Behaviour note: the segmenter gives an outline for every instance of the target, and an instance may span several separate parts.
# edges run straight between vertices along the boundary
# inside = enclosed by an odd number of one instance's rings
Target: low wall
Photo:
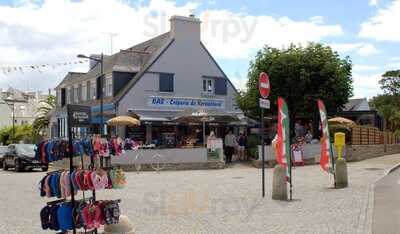
[[[383,144],[379,145],[351,145],[347,146],[343,153],[344,158],[349,162],[353,162],[381,156],[400,153],[400,144],[390,144],[386,146],[386,152]],[[304,146],[304,156],[305,164],[312,164],[319,163],[319,161],[321,146],[320,144],[308,144]],[[273,151],[271,146],[265,146],[266,158],[265,156],[266,165],[269,167],[273,167],[276,163],[275,156],[275,152]],[[259,157],[257,160],[253,160],[252,163],[254,166],[258,168],[262,166],[261,159],[261,146],[259,146]],[[334,154],[336,157],[336,150],[334,146]]]
[[[305,144],[304,147],[303,156],[305,160],[313,159],[320,154],[321,145],[319,144]],[[275,151],[274,151],[272,146],[270,145],[266,145],[265,147],[264,145],[265,153],[265,160],[268,161],[275,161],[276,157],[275,156]],[[262,149],[260,144],[258,147],[258,160],[261,160],[262,154],[261,149]]]
[[[347,146],[346,149],[347,153],[346,154],[346,160],[351,162],[352,161],[359,161],[367,159],[381,156],[400,153],[400,144],[391,144],[386,146],[386,151],[385,153],[385,148],[382,144],[380,145],[355,145]]]
[[[126,152],[120,156],[116,156],[111,158],[111,163],[120,165],[131,164],[142,164],[161,163],[159,162],[166,163],[203,163],[207,162],[207,148],[172,148],[170,149],[146,149],[134,151],[130,150]]]

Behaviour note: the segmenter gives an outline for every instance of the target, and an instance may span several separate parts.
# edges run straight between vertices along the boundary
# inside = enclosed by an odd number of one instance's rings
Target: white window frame
[[[91,82],[90,80],[90,94],[91,100],[95,100],[97,99],[97,95],[96,90],[97,92],[97,87],[96,80],[92,80]]]
[[[79,86],[80,85],[76,84],[73,86],[74,92],[74,98],[73,96],[74,103],[78,103],[79,101]]]
[[[71,104],[71,96],[70,98],[71,91],[71,87],[67,87],[66,92],[66,100],[67,98],[66,102],[67,104]]]
[[[207,94],[214,94],[215,90],[215,83],[214,79],[210,78],[203,78],[202,83],[202,93]]]
[[[112,96],[113,94],[112,78],[107,78],[106,81],[106,92],[107,96]]]

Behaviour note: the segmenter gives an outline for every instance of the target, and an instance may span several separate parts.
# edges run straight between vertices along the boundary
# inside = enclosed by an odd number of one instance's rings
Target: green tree
[[[386,93],[393,95],[400,95],[400,70],[390,70],[392,71],[387,71],[382,75],[382,79],[379,82],[380,86],[381,84],[381,89]]]
[[[25,143],[35,143],[39,140],[39,136],[34,129],[32,125],[28,124],[24,125],[15,125],[14,133],[15,143],[19,143],[21,141]],[[12,134],[12,126],[7,126],[0,130],[0,142],[1,142],[5,145],[11,144],[13,139]]]
[[[260,109],[258,103],[259,96],[258,85],[258,79],[260,72],[267,72],[270,79],[271,87],[271,92],[270,97],[272,109],[276,109],[276,101],[278,96],[284,97],[288,103],[291,120],[300,115],[308,117],[313,117],[318,120],[316,99],[321,99],[324,101],[328,112],[332,114],[336,113],[348,100],[352,95],[352,78],[351,74],[352,66],[351,62],[349,58],[341,59],[338,54],[329,47],[316,43],[310,43],[305,47],[292,45],[287,48],[281,49],[272,48],[267,46],[258,52],[254,60],[250,64],[247,86],[247,90],[240,92],[237,98],[238,104],[242,110],[250,116],[255,117],[259,117]]]
[[[55,107],[56,103],[55,96],[51,95],[49,95],[46,100],[44,100],[40,102],[40,106],[37,111],[36,116],[36,117],[33,123],[33,127],[37,134],[43,135],[46,134],[46,131],[50,122],[50,119],[49,114]]]
[[[383,74],[381,79],[379,82],[380,85],[385,94],[379,95],[371,99],[369,103],[371,107],[375,109],[380,113],[383,118],[385,122],[385,126],[388,130],[399,133],[400,123],[400,70],[394,70],[390,71],[387,71]]]

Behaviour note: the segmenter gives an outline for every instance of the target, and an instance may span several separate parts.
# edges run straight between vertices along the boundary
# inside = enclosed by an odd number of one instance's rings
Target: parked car
[[[9,145],[5,154],[3,158],[3,170],[7,170],[10,168],[15,168],[15,171],[19,172],[26,169],[41,168],[43,172],[48,170],[48,164],[41,163],[40,161],[35,160],[35,145],[31,144],[12,144]]]
[[[0,165],[3,165],[3,157],[7,150],[7,146],[0,146]]]

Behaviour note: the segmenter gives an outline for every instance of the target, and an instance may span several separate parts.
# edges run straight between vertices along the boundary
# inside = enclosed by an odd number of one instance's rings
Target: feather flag
[[[322,129],[321,150],[320,164],[321,168],[327,172],[334,174],[334,166],[332,146],[330,139],[329,128],[327,119],[327,115],[325,106],[322,100],[318,100],[318,106],[320,114],[321,120]]]
[[[289,117],[288,108],[286,104],[284,99],[278,96],[278,126],[277,133],[278,131],[277,146],[277,150],[276,159],[279,165],[286,169],[287,180],[290,181],[291,171],[291,161],[290,138],[290,134]]]

